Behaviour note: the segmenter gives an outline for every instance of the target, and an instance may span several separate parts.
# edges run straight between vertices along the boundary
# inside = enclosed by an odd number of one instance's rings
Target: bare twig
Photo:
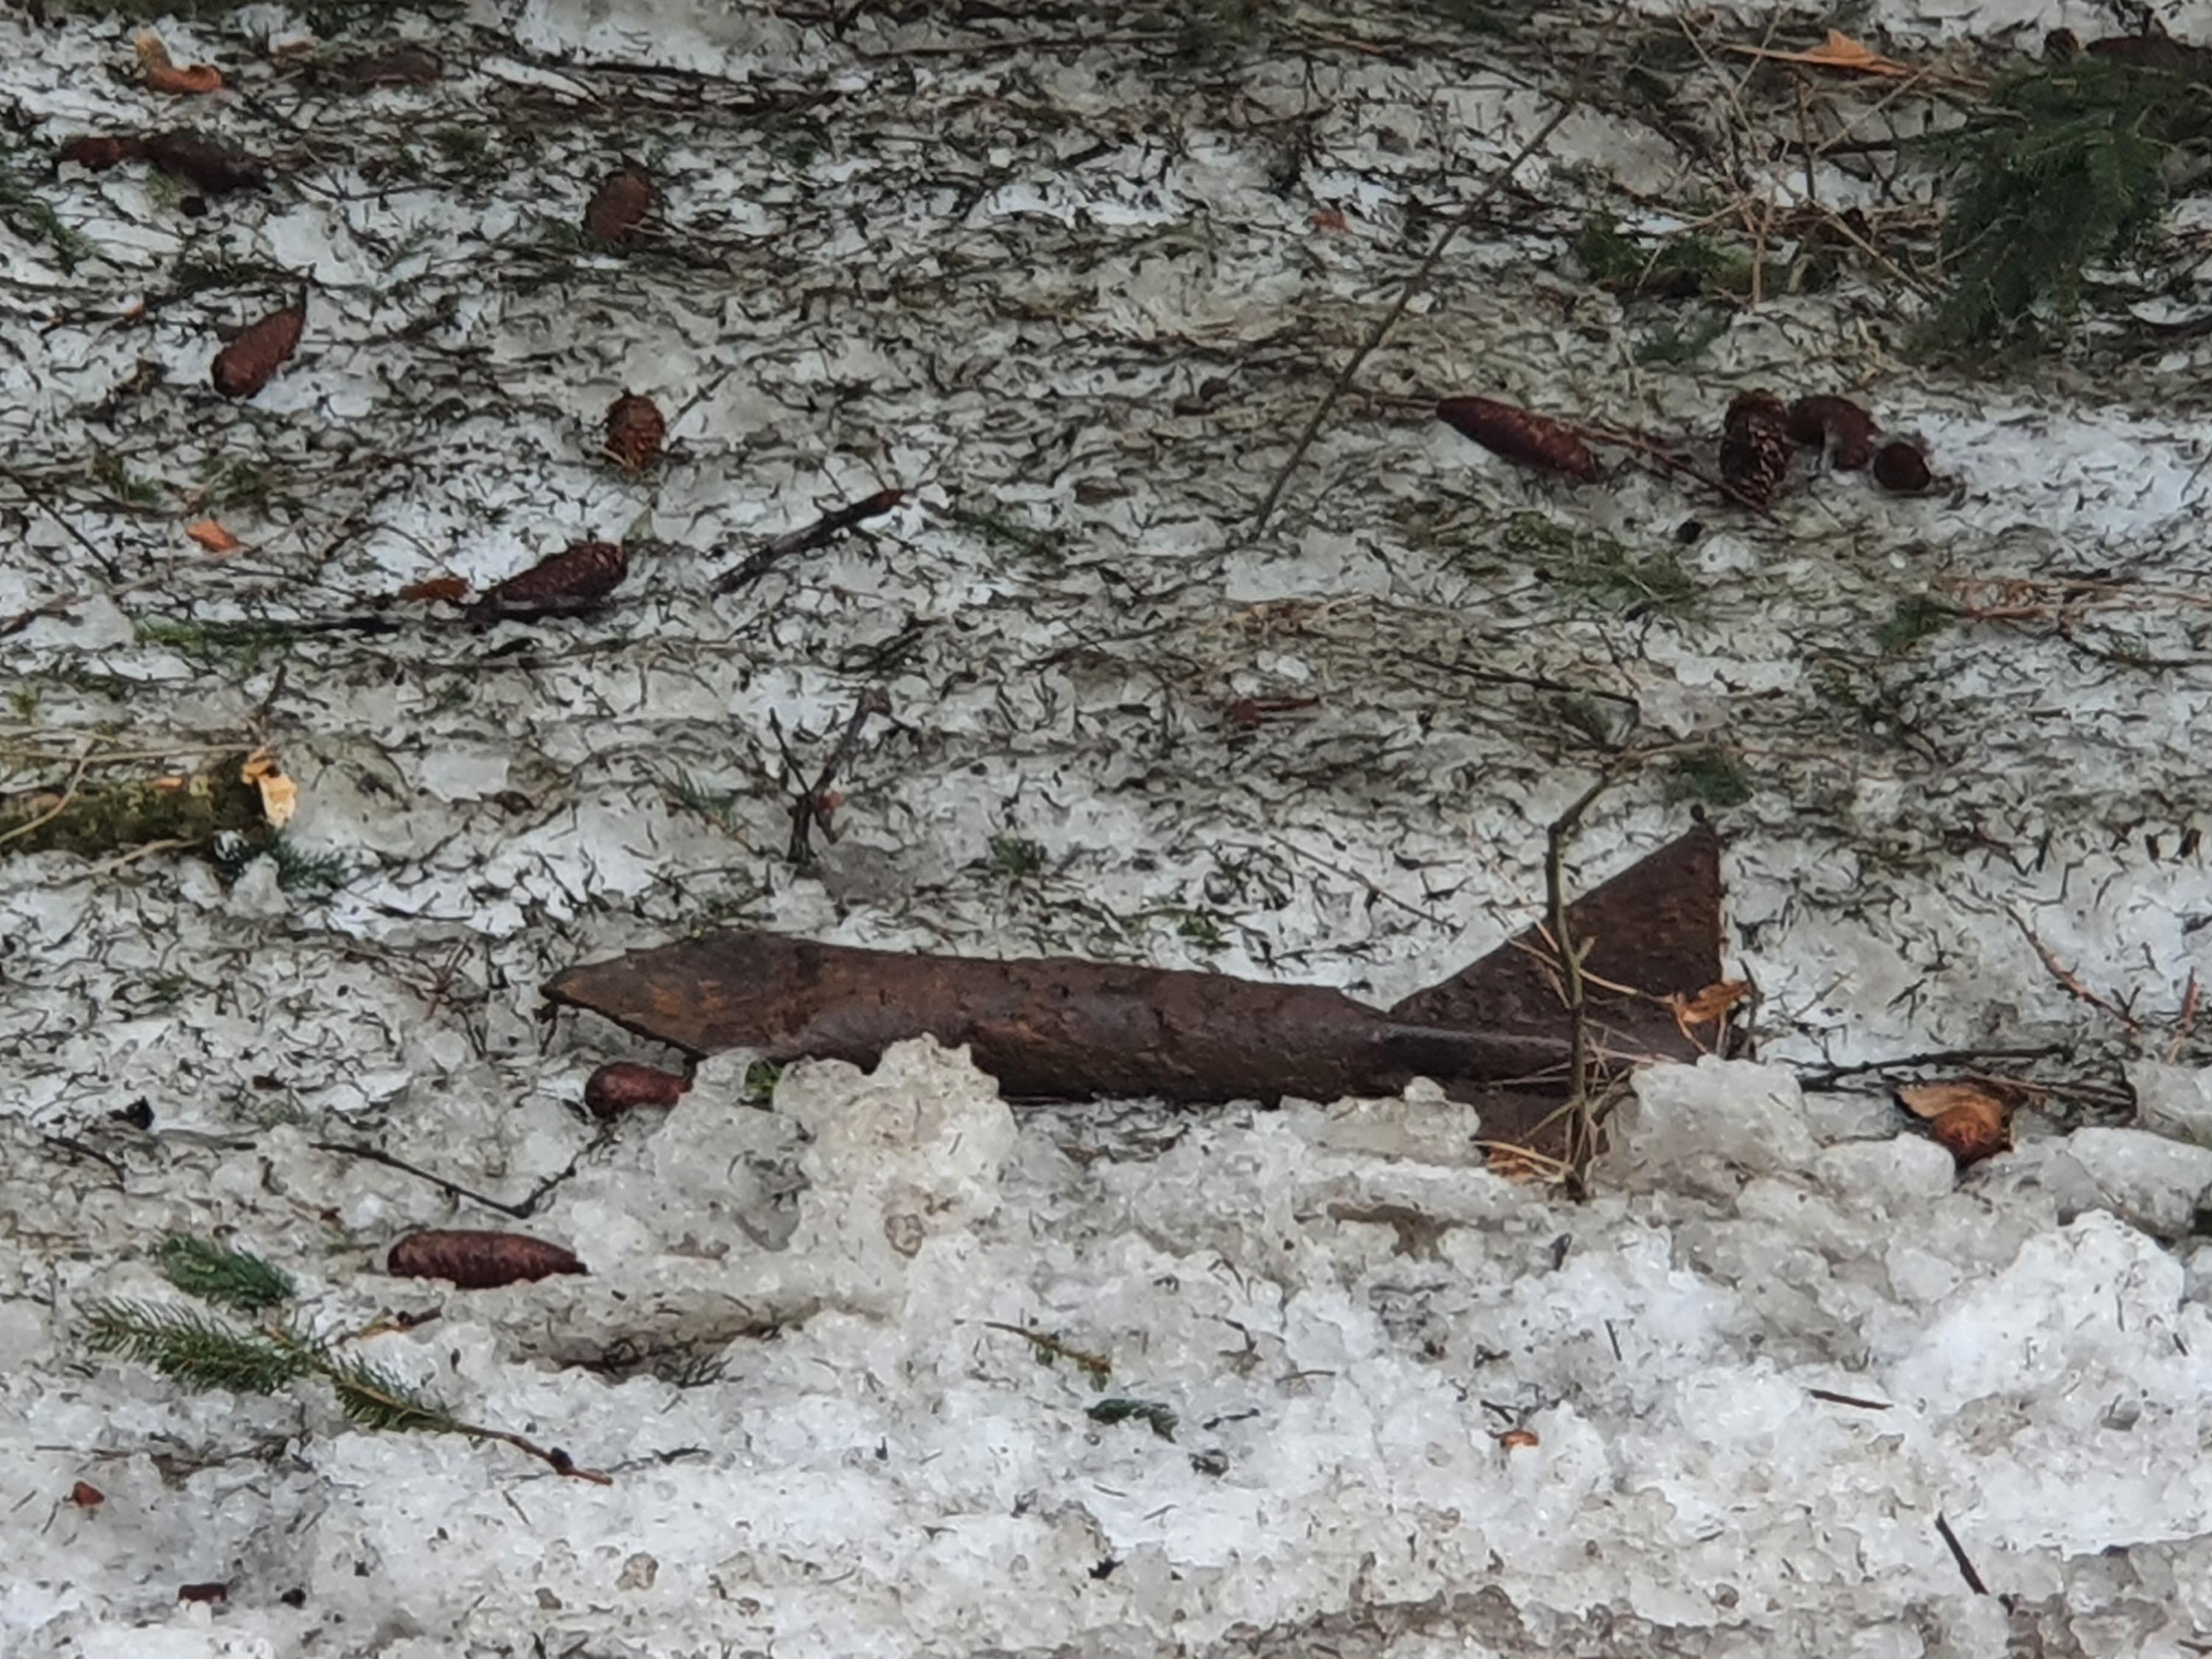
[[[1604,772],[1548,827],[1545,866],[1548,931],[1558,953],[1565,1001],[1570,1019],[1568,1158],[1579,1175],[1595,1152],[1595,1117],[1589,1101],[1589,1040],[1586,986],[1583,968],[1590,945],[1575,940],[1568,925],[1564,864],[1565,846],[1588,810],[1614,780],[1610,770]]]
[[[561,1171],[541,1181],[526,1199],[518,1204],[506,1202],[476,1191],[373,1146],[356,1143],[319,1141],[311,1143],[315,1150],[352,1156],[373,1162],[432,1183],[451,1196],[463,1199],[520,1220],[529,1218],[549,1194],[574,1174],[581,1152]]]
[[[792,830],[787,856],[794,867],[807,868],[815,861],[810,836],[817,827],[833,845],[837,836],[832,817],[837,801],[832,798],[830,785],[848,760],[867,718],[872,714],[889,716],[892,709],[887,693],[878,686],[863,690],[837,741],[811,785],[804,785],[792,804]],[[796,759],[784,743],[781,727],[771,720],[771,728],[780,745],[787,774],[795,782],[804,780]]]
[[[2141,1036],[2141,1022],[2132,1014],[2090,989],[2075,974],[2065,967],[2022,916],[2008,907],[2006,914],[2030,943],[2055,981],[2069,994],[2124,1024],[2131,1036]]]
[[[904,490],[892,487],[830,512],[807,526],[773,538],[716,580],[708,591],[721,595],[749,586],[766,574],[775,563],[790,556],[823,546],[866,520],[890,512],[903,499]]]
[[[1582,105],[1593,66],[1586,63],[1550,117],[1483,185],[1449,222],[1362,343],[1344,363],[1308,420],[1253,518],[1247,535],[1256,538],[1264,529],[1327,418],[1364,363],[1380,346],[1431,278],[1449,249],[1474,223],[1480,211],[1510,183],[1519,169]],[[1606,33],[1617,26],[1626,8],[1617,8]]]
[[[1990,1592],[1945,1516],[1940,1511],[1936,1519],[1936,1530],[1950,1553],[1966,1585],[1977,1595],[1988,1595]]]

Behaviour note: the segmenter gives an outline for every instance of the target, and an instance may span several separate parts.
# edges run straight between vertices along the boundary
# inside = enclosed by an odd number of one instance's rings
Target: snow
[[[6,764],[49,785],[84,744],[162,756],[268,740],[301,787],[295,842],[355,866],[328,897],[162,856],[0,863],[0,1638],[23,1656],[882,1655],[1643,1655],[2178,1659],[2212,1638],[2211,1296],[2212,1079],[2189,987],[2212,969],[2197,729],[2212,712],[2198,578],[2203,345],[2189,336],[2095,382],[2067,364],[1996,385],[1899,362],[1876,284],[1768,297],[1685,366],[1636,361],[1651,323],[1582,283],[1565,247],[1585,210],[1657,214],[1725,142],[1723,82],[1674,40],[1673,124],[1594,98],[1443,266],[1326,426],[1265,534],[1249,518],[1326,386],[1453,208],[1553,111],[1559,44],[1599,50],[1595,10],[1464,35],[1375,0],[1210,55],[1048,7],[1024,21],[1080,37],[1047,52],[995,45],[1009,19],[633,0],[480,0],[465,23],[404,20],[452,58],[440,87],[352,98],[303,90],[265,49],[303,31],[277,7],[158,27],[252,91],[185,111],[131,85],[121,22],[0,16],[0,79],[31,126],[8,165],[99,253],[73,270],[36,234],[1,233],[10,462],[0,612],[76,596],[7,639]],[[1714,812],[1729,842],[1729,969],[1756,980],[1760,1056],[1644,1073],[1585,1200],[1487,1168],[1477,1117],[1419,1085],[1401,1098],[1178,1113],[1146,1101],[1012,1110],[961,1056],[907,1044],[873,1073],[802,1065],[754,1105],[744,1056],[711,1060],[679,1106],[601,1130],[576,1104],[591,1067],[633,1047],[604,1025],[543,1020],[535,988],[556,967],[737,921],[851,943],[1091,956],[1340,985],[1385,1004],[1484,951],[1533,915],[1547,824],[1595,775],[1571,696],[1599,698],[1653,744],[1736,745],[1754,793]],[[359,1345],[471,1419],[560,1447],[611,1484],[564,1480],[506,1443],[359,1431],[310,1385],[271,1400],[194,1395],[83,1346],[91,1298],[171,1298],[149,1255],[173,1230],[226,1238],[294,1270],[319,1333],[436,1313]],[[1420,399],[1470,391],[1708,438],[1730,390],[1851,388],[1931,445],[1948,488],[1909,503],[1839,477],[1804,478],[1769,522],[1613,463],[1596,489],[1529,479],[1425,419]],[[271,654],[197,653],[143,623],[342,611],[441,573],[483,584],[584,535],[655,538],[607,616],[542,627],[307,636]],[[2103,1091],[2037,1100],[2014,1149],[1963,1174],[1856,1065],[1958,1047],[2038,1051],[2019,1071]],[[42,169],[69,132],[192,118],[287,160],[276,189],[190,217],[141,173]],[[381,1273],[389,1241],[415,1225],[512,1225],[576,1249],[591,1275],[467,1294]],[[1680,615],[1611,605],[1499,534],[1527,517],[1680,560],[1698,592]],[[819,872],[792,872],[776,726],[808,768],[870,684],[894,702],[857,753]],[[2128,588],[2050,621],[1962,623],[1897,653],[1879,629],[1948,580],[2066,585],[2088,571]],[[204,392],[216,331],[312,279],[307,344],[249,405]],[[1659,764],[1622,776],[1570,852],[1582,884],[1678,833],[1688,812]],[[621,259],[562,240],[595,178],[633,150],[664,175],[663,242]],[[2087,5],[1881,3],[1868,21],[1891,46],[2105,24]],[[752,543],[895,483],[898,510],[721,599],[708,583]],[[626,387],[660,400],[675,447],[656,478],[616,477],[594,456],[605,403]],[[1222,718],[1239,696],[1318,699],[1250,732]],[[1158,1403],[1176,1436],[1086,1414],[1109,1397]],[[218,560],[180,536],[205,511],[246,543]],[[1041,872],[994,868],[1006,836],[1046,848]],[[1828,167],[1823,201],[1875,200],[1867,178]],[[209,506],[208,481],[244,464],[269,480]],[[1336,27],[1407,35],[1404,50],[1330,45]],[[441,155],[438,135],[483,137],[481,168]],[[1796,199],[1795,149],[1762,182]],[[1968,1588],[1939,1514],[1992,1593]]]

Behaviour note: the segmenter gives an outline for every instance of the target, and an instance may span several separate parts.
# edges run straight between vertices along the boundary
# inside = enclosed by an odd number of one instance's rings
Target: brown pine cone
[[[627,243],[635,238],[657,203],[653,179],[643,168],[632,165],[610,174],[599,186],[586,205],[582,227],[592,238],[608,243]]]
[[[1790,435],[1799,445],[1830,448],[1834,467],[1845,471],[1865,470],[1873,456],[1873,437],[1881,430],[1864,407],[1840,396],[1814,395],[1799,398],[1789,410]]]
[[[1731,401],[1726,415],[1719,456],[1720,476],[1741,500],[1762,507],[1771,502],[1784,483],[1795,454],[1789,410],[1772,392],[1763,388],[1741,392]]]
[[[589,1269],[568,1249],[526,1236],[491,1231],[435,1229],[414,1231],[392,1243],[387,1255],[386,1271],[390,1275],[443,1279],[463,1289],[486,1289],[561,1274],[584,1274]]]
[[[1580,436],[1559,422],[1508,404],[1485,398],[1464,397],[1442,399],[1435,408],[1438,418],[1492,452],[1524,466],[1589,480],[1596,477],[1597,464]]]
[[[1884,489],[1899,494],[1918,494],[1929,489],[1934,479],[1924,453],[1916,443],[1902,439],[1884,445],[1873,457],[1872,468],[1875,479]]]
[[[210,369],[211,383],[221,395],[229,398],[252,398],[295,353],[301,339],[306,315],[304,305],[295,305],[270,314],[242,331],[216,355]]]
[[[595,608],[627,575],[627,551],[620,544],[593,541],[576,544],[489,588],[471,608],[477,615],[513,617],[575,614]]]
[[[606,418],[605,453],[624,469],[635,472],[647,471],[656,465],[661,455],[666,435],[666,421],[656,405],[649,398],[626,392],[610,405]]]

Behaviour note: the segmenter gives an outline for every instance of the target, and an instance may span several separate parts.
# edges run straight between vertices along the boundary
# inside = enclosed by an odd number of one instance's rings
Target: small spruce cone
[[[1559,422],[1510,404],[1486,398],[1463,397],[1443,399],[1436,406],[1437,417],[1497,455],[1522,465],[1590,481],[1597,476],[1597,463],[1581,437]]]
[[[234,151],[221,144],[184,131],[149,134],[141,142],[141,154],[158,169],[186,180],[210,196],[258,187],[265,181],[266,165],[258,159]]]
[[[1872,471],[1878,485],[1893,493],[1911,495],[1924,492],[1932,484],[1932,475],[1924,454],[1918,446],[1906,440],[1896,440],[1883,445],[1873,458]]]
[[[294,305],[270,314],[245,329],[217,354],[211,368],[211,380],[216,392],[228,398],[249,398],[256,394],[293,354],[301,342],[306,313],[304,306]]]
[[[1790,434],[1801,446],[1831,448],[1833,466],[1841,471],[1863,471],[1872,459],[1874,435],[1881,430],[1865,409],[1849,399],[1831,394],[1801,397],[1789,410]]]
[[[1742,499],[1762,508],[1771,501],[1784,481],[1794,456],[1789,410],[1772,392],[1761,389],[1737,393],[1727,410],[1719,457],[1721,478]]]
[[[586,205],[582,227],[590,237],[608,243],[625,243],[634,239],[656,204],[656,191],[651,176],[642,168],[632,164],[610,175],[599,185]]]
[[[681,1075],[636,1062],[609,1062],[594,1071],[585,1085],[584,1101],[595,1117],[608,1121],[641,1107],[673,1108],[690,1086],[689,1080]]]
[[[410,43],[402,43],[348,61],[338,71],[344,82],[357,89],[428,85],[440,80],[442,68],[438,58],[422,47]]]
[[[660,459],[666,435],[666,421],[657,406],[648,397],[626,392],[611,404],[606,416],[605,452],[621,466],[635,473],[652,469]]]
[[[386,1269],[392,1276],[443,1279],[463,1289],[483,1289],[534,1280],[556,1274],[586,1274],[589,1270],[567,1249],[518,1234],[478,1230],[423,1230],[404,1236],[391,1245]]]
[[[500,616],[574,614],[590,610],[604,600],[627,575],[627,550],[619,544],[593,541],[576,544],[489,588],[472,608],[480,614]]]
[[[95,172],[105,171],[127,160],[142,159],[145,153],[143,142],[137,137],[87,134],[69,139],[60,149],[58,158]]]

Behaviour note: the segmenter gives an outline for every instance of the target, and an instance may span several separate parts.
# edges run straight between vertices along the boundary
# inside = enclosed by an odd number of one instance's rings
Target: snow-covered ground
[[[33,1654],[2079,1654],[2166,1656],[2209,1640],[2206,1352],[2188,1240],[2207,1183],[2189,983],[2212,972],[2197,727],[2208,711],[2202,340],[1978,381],[1905,359],[1899,294],[1872,268],[1741,311],[1686,364],[1649,349],[1698,312],[1621,308],[1567,251],[1592,210],[1655,228],[1703,211],[1726,156],[1785,209],[1804,192],[1802,154],[1740,160],[1728,43],[1812,44],[1827,19],[1383,4],[1130,14],[539,0],[459,21],[401,17],[446,60],[434,86],[345,90],[285,12],[158,23],[177,61],[218,63],[234,90],[185,106],[133,85],[126,25],[0,15],[8,173],[70,234],[8,210],[0,615],[71,599],[0,642],[10,788],[268,741],[301,787],[295,842],[350,870],[327,897],[164,856],[0,864],[0,1652]],[[739,920],[848,942],[1088,955],[1334,983],[1386,1004],[1472,959],[1531,916],[1547,825],[1626,744],[1650,750],[1595,807],[1574,851],[1587,883],[1682,828],[1700,752],[1726,751],[1731,963],[1757,981],[1761,1054],[1809,1068],[1936,1049],[2043,1050],[2021,1146],[1958,1181],[1869,1078],[1804,1097],[1780,1066],[1660,1072],[1586,1204],[1486,1173],[1464,1112],[1425,1100],[1179,1115],[1135,1104],[1010,1115],[959,1061],[910,1048],[873,1078],[805,1067],[760,1112],[720,1062],[673,1115],[599,1137],[574,1103],[618,1033],[542,1018],[535,988],[558,966]],[[234,1237],[301,1273],[320,1328],[443,1307],[373,1350],[471,1417],[561,1445],[614,1484],[562,1480],[503,1445],[353,1432],[319,1398],[197,1396],[83,1349],[86,1297],[164,1294],[146,1255],[169,1230]],[[1765,521],[1614,459],[1594,486],[1514,473],[1428,418],[1419,399],[1468,392],[1709,441],[1733,390],[1850,391],[1929,445],[1945,487],[1918,500],[1805,475]],[[447,573],[482,585],[586,536],[643,548],[614,609],[593,619],[227,645],[196,624],[331,616]],[[505,1218],[331,1141],[362,1142],[509,1202],[554,1182],[524,1228],[574,1247],[592,1275],[466,1296],[380,1277],[381,1246],[407,1225]],[[1455,209],[1539,127],[1589,59],[1586,102],[1494,199],[1338,407],[1263,533],[1249,522],[1315,404]],[[192,121],[278,162],[272,188],[195,213],[144,167],[50,170],[66,137]],[[863,735],[820,872],[790,871],[776,728],[811,769],[870,684],[895,710]],[[1887,8],[1895,49],[2109,30],[2087,7]],[[249,404],[206,390],[218,337],[307,290],[301,354]],[[708,585],[754,543],[891,485],[899,510],[727,597]],[[646,246],[595,252],[572,228],[598,180],[630,159],[662,184]],[[674,453],[642,482],[598,456],[602,411],[626,387],[670,412]],[[1882,91],[1818,81],[1808,121],[1918,119]],[[1911,213],[1840,156],[1812,169],[1820,202]],[[1103,1392],[1172,1409],[1176,1438],[1085,1415]],[[989,1322],[1024,1327],[1111,1362],[1104,1386]],[[1926,597],[2005,611],[1908,637]],[[245,544],[216,556],[183,533],[212,515]],[[1991,1594],[1975,1595],[1935,1526],[1941,1513]],[[1249,726],[1234,699],[1315,699]]]

